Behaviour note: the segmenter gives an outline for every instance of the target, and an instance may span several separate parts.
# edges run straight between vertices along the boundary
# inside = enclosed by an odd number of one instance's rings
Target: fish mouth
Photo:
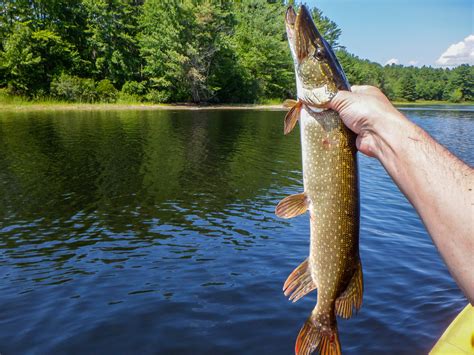
[[[298,98],[316,107],[323,105],[330,101],[339,90],[348,90],[350,87],[343,71],[331,47],[325,40],[317,29],[310,12],[306,6],[302,5],[297,14],[292,6],[288,7],[285,18],[288,40],[294,63],[296,76]]]
[[[296,44],[296,32],[295,27],[297,16],[297,15],[293,7],[294,6],[289,6],[286,12],[285,21],[287,36],[290,48],[293,58],[296,58],[295,50]]]
[[[296,21],[297,15],[293,7],[294,6],[289,6],[286,13],[286,23],[290,25],[295,25]]]
[[[313,21],[310,13],[308,9],[304,4],[300,8],[297,14],[291,5],[287,10],[285,19],[288,39],[293,53],[293,57],[299,62],[303,61],[307,57],[312,54],[317,54],[318,50],[322,50],[324,47],[324,41]]]

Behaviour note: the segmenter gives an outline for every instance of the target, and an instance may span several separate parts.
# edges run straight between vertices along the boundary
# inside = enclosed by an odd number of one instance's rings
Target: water
[[[132,353],[149,354],[290,354],[297,334],[315,303],[314,293],[293,305],[281,293],[282,282],[308,254],[308,216],[283,221],[274,216],[274,206],[282,197],[302,191],[299,132],[283,137],[282,112],[232,111],[143,111],[127,112],[3,113],[0,119],[0,354],[128,354]],[[361,251],[365,282],[364,304],[358,316],[339,322],[343,350],[349,354],[425,354],[467,301],[452,280],[417,215],[376,160],[360,156],[361,192]],[[472,106],[466,110],[413,108],[404,112],[469,164],[474,164],[474,112]]]

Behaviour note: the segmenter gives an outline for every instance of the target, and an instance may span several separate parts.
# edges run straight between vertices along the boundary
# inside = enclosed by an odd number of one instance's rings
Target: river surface
[[[0,113],[0,354],[291,354],[297,333],[316,302],[314,292],[293,305],[280,291],[287,276],[308,255],[309,225],[307,214],[287,221],[274,216],[274,207],[281,198],[302,191],[299,129],[285,137],[283,133],[283,111],[126,111],[118,112],[70,112]],[[339,321],[342,349],[347,354],[426,354],[454,317],[468,303],[449,274],[416,213],[377,161],[360,155],[361,225],[361,252],[365,284],[364,304],[357,317]],[[446,107],[412,107],[403,112],[470,165],[474,165],[474,107]]]

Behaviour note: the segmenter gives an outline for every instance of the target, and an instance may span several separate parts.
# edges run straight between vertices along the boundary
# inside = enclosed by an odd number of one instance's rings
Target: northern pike
[[[347,319],[361,307],[363,290],[362,270],[359,252],[359,200],[356,139],[355,133],[346,128],[337,112],[323,108],[336,94],[338,90],[351,90],[347,79],[330,46],[318,31],[307,8],[302,5],[298,15],[290,5],[285,18],[288,39],[295,67],[298,100],[289,102],[290,110],[285,118],[284,133],[288,134],[300,122],[304,192],[284,198],[276,207],[276,215],[283,218],[292,218],[309,210],[310,224],[310,246],[309,257],[290,274],[283,287],[284,293],[294,302],[317,288],[317,303],[298,335],[295,347],[296,354],[310,354],[317,349],[322,354],[341,354],[341,349],[337,327],[336,315]]]

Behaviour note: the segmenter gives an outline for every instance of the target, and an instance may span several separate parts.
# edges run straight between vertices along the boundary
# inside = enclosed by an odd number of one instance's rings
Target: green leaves
[[[287,97],[295,94],[293,69],[293,65],[285,36],[284,15],[286,8],[277,3],[268,3],[264,0],[251,0],[234,4],[236,23],[234,34],[229,40],[229,44],[234,53],[235,59],[235,67],[241,83],[241,92],[236,93],[240,101],[260,102],[267,98]]]
[[[4,51],[0,52],[0,69],[3,74],[2,84],[10,88],[14,92],[28,96],[34,94],[35,91],[47,88],[51,79],[56,73],[64,68],[68,67],[77,59],[77,54],[69,43],[63,41],[59,35],[52,31],[48,30],[39,30],[35,31],[31,30],[27,23],[17,23],[12,34],[4,41]]]
[[[318,29],[325,39],[332,47],[333,49],[337,49],[342,48],[339,44],[338,40],[342,32],[338,27],[336,23],[330,20],[328,17],[324,16],[321,10],[317,8],[313,8],[311,12],[316,25]]]
[[[349,82],[353,85],[373,85],[378,87],[392,100],[412,101],[419,100],[445,100],[454,102],[469,101],[474,100],[474,67],[466,64],[453,69],[448,69],[428,67],[405,67],[401,65],[388,65],[383,68],[380,64],[361,59],[353,55],[343,49],[337,51],[336,54],[348,78]]]
[[[72,102],[86,102],[88,103],[97,101],[98,97],[94,80],[87,78],[82,78],[69,75],[64,73],[52,80],[50,91],[53,96],[61,100]]]
[[[185,38],[184,34],[185,28],[184,24],[188,23],[191,15],[185,6],[185,2],[171,0],[165,4],[159,0],[149,0],[144,3],[139,20],[139,25],[141,30],[138,36],[140,54],[144,61],[143,73],[149,80],[151,89],[170,92],[172,100],[182,100],[188,97],[184,83],[184,64],[187,60],[184,51]]]
[[[121,85],[127,80],[138,77],[139,71],[140,60],[135,38],[137,30],[137,25],[138,7],[133,5],[134,1],[124,0],[82,0],[86,15],[86,29],[88,46],[88,50],[91,61],[94,65],[94,77],[98,79],[107,78],[117,85]]]
[[[474,66],[470,66],[465,64],[452,69],[450,78],[447,86],[445,92],[445,98],[454,102],[474,100]]]
[[[109,102],[107,103],[115,102],[118,94],[118,92],[109,79],[103,79],[98,83],[96,88],[96,92],[102,102]]]
[[[411,74],[410,73],[406,73],[403,77],[400,84],[401,84],[400,95],[401,98],[407,101],[414,101],[418,98],[416,90],[416,84],[415,80]]]
[[[108,101],[118,99],[157,102],[264,102],[295,97],[296,92],[293,66],[286,39],[284,16],[287,2],[272,0],[252,0],[230,1],[196,0],[45,0],[38,1],[15,0],[0,3],[0,87],[8,87],[11,92],[30,97],[52,94],[67,100],[95,101],[100,99]],[[474,66],[462,65],[453,69],[404,67],[399,65],[385,66],[359,58],[347,52],[339,42],[341,30],[316,7],[311,12],[320,32],[334,48],[351,84],[366,84],[378,86],[392,99],[403,100],[448,100],[457,101],[474,100]]]

